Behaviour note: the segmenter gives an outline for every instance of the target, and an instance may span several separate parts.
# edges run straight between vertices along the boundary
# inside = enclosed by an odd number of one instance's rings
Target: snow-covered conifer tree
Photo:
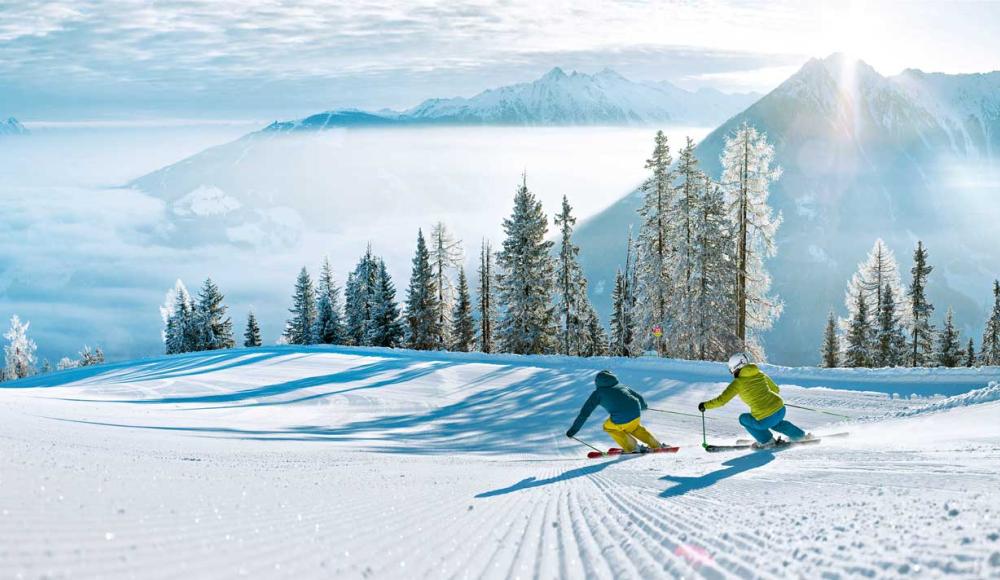
[[[183,282],[179,278],[172,289],[167,292],[166,303],[160,309],[165,325],[163,336],[166,354],[174,354],[188,352],[196,349],[198,342],[198,328],[195,318],[195,305]]]
[[[199,293],[195,311],[195,318],[198,328],[197,332],[199,340],[196,350],[213,350],[233,348],[235,344],[232,328],[232,321],[226,314],[227,308],[223,303],[224,297],[218,287],[211,279],[207,277]]]
[[[910,315],[909,310],[903,299],[905,295],[901,280],[899,267],[893,252],[879,237],[874,243],[865,260],[858,264],[858,269],[849,282],[845,292],[845,304],[847,308],[847,317],[839,321],[845,333],[856,312],[857,304],[856,300],[859,290],[865,295],[869,309],[874,309],[881,318],[884,289],[888,285],[892,291],[895,302],[896,320],[905,327],[910,326]]]
[[[691,251],[691,265],[690,294],[687,300],[690,310],[690,330],[691,356],[700,360],[725,360],[741,347],[734,329],[735,307],[732,278],[732,262],[730,254],[733,249],[732,235],[722,192],[704,175],[704,181],[693,226],[693,239]]]
[[[445,319],[440,314],[436,272],[431,268],[430,255],[422,231],[418,230],[417,246],[412,265],[412,270],[406,300],[406,311],[407,333],[406,343],[408,348],[420,350],[431,350],[443,348],[440,341],[443,334],[440,326]]]
[[[452,330],[451,334],[452,340],[451,349],[460,352],[469,352],[475,347],[475,322],[473,316],[473,307],[467,278],[464,269],[459,269],[457,296],[452,315]]]
[[[995,366],[1000,365],[1000,280],[995,280],[993,289],[994,299],[994,303],[991,314],[986,323],[981,346],[980,363],[985,366]]]
[[[581,344],[579,355],[584,357],[603,356],[607,354],[609,340],[608,336],[596,310],[592,308],[586,314],[585,333],[585,337]]]
[[[317,314],[315,289],[310,275],[304,266],[297,277],[292,299],[293,304],[289,311],[292,315],[287,321],[284,335],[288,343],[294,345],[306,345],[315,343],[315,338],[313,334]]]
[[[934,328],[930,321],[930,317],[934,309],[933,305],[926,299],[926,287],[928,275],[934,268],[927,263],[927,250],[922,246],[922,241],[918,241],[918,245],[914,253],[914,265],[911,269],[912,279],[908,294],[910,306],[911,320],[910,340],[908,358],[910,366],[923,366],[931,364],[934,350]]]
[[[764,359],[764,351],[759,339],[760,333],[770,329],[783,310],[783,304],[776,296],[770,296],[771,277],[765,267],[764,260],[776,254],[775,236],[782,219],[780,212],[776,217],[768,203],[770,183],[780,178],[781,167],[772,167],[774,152],[765,135],[745,122],[726,139],[721,159],[722,169],[721,183],[726,195],[729,215],[735,232],[734,264],[736,336],[758,361]]]
[[[572,214],[572,208],[564,194],[560,213],[556,215],[554,222],[560,230],[560,248],[556,268],[556,279],[557,309],[560,325],[559,352],[568,355],[578,355],[582,349],[582,344],[588,340],[587,326],[592,308],[587,292],[587,281],[578,260],[579,248],[573,243],[572,236],[576,219]]]
[[[378,275],[378,264],[369,245],[353,271],[349,276],[346,287],[346,330],[349,343],[357,346],[368,345],[367,338],[370,333],[373,317],[374,300],[377,289]]]
[[[492,353],[495,349],[494,337],[496,321],[498,317],[495,293],[495,272],[491,245],[488,241],[483,240],[480,254],[478,300],[479,321],[478,340],[479,350],[485,353]]]
[[[260,328],[254,312],[251,309],[248,314],[245,332],[244,335],[244,347],[258,347],[262,346],[262,337]]]
[[[555,282],[555,267],[551,252],[552,242],[545,239],[549,222],[539,200],[527,189],[525,176],[515,195],[513,213],[503,223],[506,238],[497,258],[499,268],[498,293],[504,307],[497,330],[497,338],[503,351],[518,354],[541,354],[553,352],[557,345],[558,328],[553,297]]]
[[[442,221],[433,226],[431,236],[430,263],[433,274],[437,297],[434,307],[438,318],[437,327],[439,333],[436,348],[440,350],[448,349],[451,342],[450,332],[452,328],[451,315],[454,307],[455,287],[451,277],[451,271],[459,268],[463,260],[463,253],[460,240],[455,240]]]
[[[3,335],[7,342],[4,348],[5,354],[4,380],[15,380],[31,376],[35,373],[36,353],[37,347],[34,341],[28,337],[29,322],[22,323],[17,315],[12,315],[10,322],[10,329]]]
[[[58,362],[56,366],[56,370],[65,370],[75,368],[79,365],[79,361],[72,359],[68,357],[62,357]]]
[[[82,367],[92,366],[105,363],[105,358],[104,353],[100,347],[97,347],[92,351],[89,346],[85,345],[79,353],[80,357],[75,366]]]
[[[822,360],[822,366],[826,368],[835,368],[839,366],[840,362],[840,348],[839,339],[837,333],[835,318],[833,311],[831,310],[828,316],[828,321],[824,333],[823,345],[821,350]]]
[[[860,290],[857,299],[857,309],[849,327],[846,339],[846,347],[844,355],[846,367],[872,367],[873,328],[871,322],[866,297]]]
[[[935,356],[935,361],[938,366],[946,367],[950,368],[958,366],[961,362],[963,357],[963,353],[960,341],[960,331],[955,327],[953,317],[953,309],[949,307],[946,314],[944,325],[938,337],[938,347]]]
[[[702,321],[697,310],[698,291],[695,279],[699,265],[699,248],[698,229],[701,218],[702,205],[705,200],[706,177],[698,167],[694,141],[688,136],[685,146],[680,152],[675,170],[678,182],[674,189],[673,202],[668,211],[671,252],[669,277],[673,285],[668,305],[669,317],[673,324],[667,341],[674,356],[691,359],[698,357],[704,332],[698,327]]]
[[[372,319],[365,343],[374,346],[395,348],[401,345],[404,333],[403,323],[400,318],[399,306],[396,301],[396,291],[383,259],[377,258],[376,265],[375,291],[372,298]]]
[[[869,299],[878,301],[880,305],[877,315],[875,327],[875,339],[873,357],[873,365],[879,367],[890,367],[902,365],[906,359],[906,340],[905,329],[900,319],[900,315],[896,300],[897,293],[891,280],[887,280],[884,285],[882,291],[874,295],[866,291],[865,287],[859,284],[855,288],[855,292],[859,295],[866,296],[866,304]],[[856,311],[857,303],[855,298],[852,302]]]
[[[326,344],[342,344],[345,340],[345,331],[342,317],[340,301],[340,291],[335,282],[333,272],[328,258],[324,258],[318,282],[316,304],[317,313],[313,331],[313,337],[317,343]]]
[[[655,137],[654,151],[645,166],[652,173],[640,188],[644,194],[643,203],[638,211],[641,219],[638,241],[639,248],[636,272],[636,303],[639,307],[634,322],[638,328],[637,337],[640,350],[652,346],[661,357],[668,353],[667,337],[671,331],[670,311],[672,240],[672,225],[670,221],[670,213],[674,196],[673,185],[674,175],[671,169],[672,161],[667,136],[659,130]],[[628,286],[628,273],[625,272],[625,281]],[[662,332],[653,332],[658,327]]]
[[[966,350],[964,352],[964,366],[971,368],[972,367],[977,366],[977,357],[974,342],[970,336]]]

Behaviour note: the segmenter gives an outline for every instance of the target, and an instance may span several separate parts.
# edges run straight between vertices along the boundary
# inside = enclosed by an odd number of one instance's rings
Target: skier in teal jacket
[[[640,424],[641,412],[649,408],[642,396],[619,382],[616,376],[609,370],[602,370],[595,377],[595,389],[583,406],[572,426],[566,433],[567,437],[574,437],[583,426],[593,411],[599,405],[609,412],[610,416],[603,425],[604,429],[625,453],[629,453],[638,450],[644,450],[638,444],[637,440],[653,448],[663,447],[660,442]]]

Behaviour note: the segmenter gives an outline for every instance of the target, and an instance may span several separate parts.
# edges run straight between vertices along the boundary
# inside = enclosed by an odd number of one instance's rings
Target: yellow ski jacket
[[[784,407],[784,402],[779,395],[780,389],[771,378],[759,370],[756,365],[751,364],[744,367],[739,371],[738,375],[719,396],[705,403],[705,409],[721,408],[737,395],[750,409],[751,415],[758,420],[768,417]]]

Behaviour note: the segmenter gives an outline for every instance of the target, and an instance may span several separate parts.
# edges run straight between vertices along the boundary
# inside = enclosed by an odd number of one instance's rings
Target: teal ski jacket
[[[584,404],[572,426],[567,432],[567,436],[573,437],[583,426],[593,411],[599,405],[609,412],[611,421],[616,424],[624,424],[639,418],[642,410],[646,410],[648,407],[643,397],[628,387],[620,383],[613,373],[607,370],[599,372],[595,379],[596,388]]]

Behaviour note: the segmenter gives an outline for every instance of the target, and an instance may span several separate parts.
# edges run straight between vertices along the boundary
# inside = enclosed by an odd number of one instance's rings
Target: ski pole
[[[705,413],[703,410],[701,413],[702,418],[703,436],[703,442],[702,444],[703,448],[707,448],[707,439],[705,421]]]
[[[681,412],[667,410],[652,408],[651,407],[646,410],[657,412],[677,415],[691,417],[698,417],[699,415]],[[704,414],[701,414],[702,418],[704,419]],[[713,420],[718,420],[718,418],[713,418]]]
[[[845,415],[844,415],[823,410],[817,409],[786,403],[785,402],[785,406],[820,413],[837,417],[849,420],[853,418]]]
[[[605,452],[603,452],[599,449],[573,436],[571,438],[584,445],[598,452],[603,454]]]

